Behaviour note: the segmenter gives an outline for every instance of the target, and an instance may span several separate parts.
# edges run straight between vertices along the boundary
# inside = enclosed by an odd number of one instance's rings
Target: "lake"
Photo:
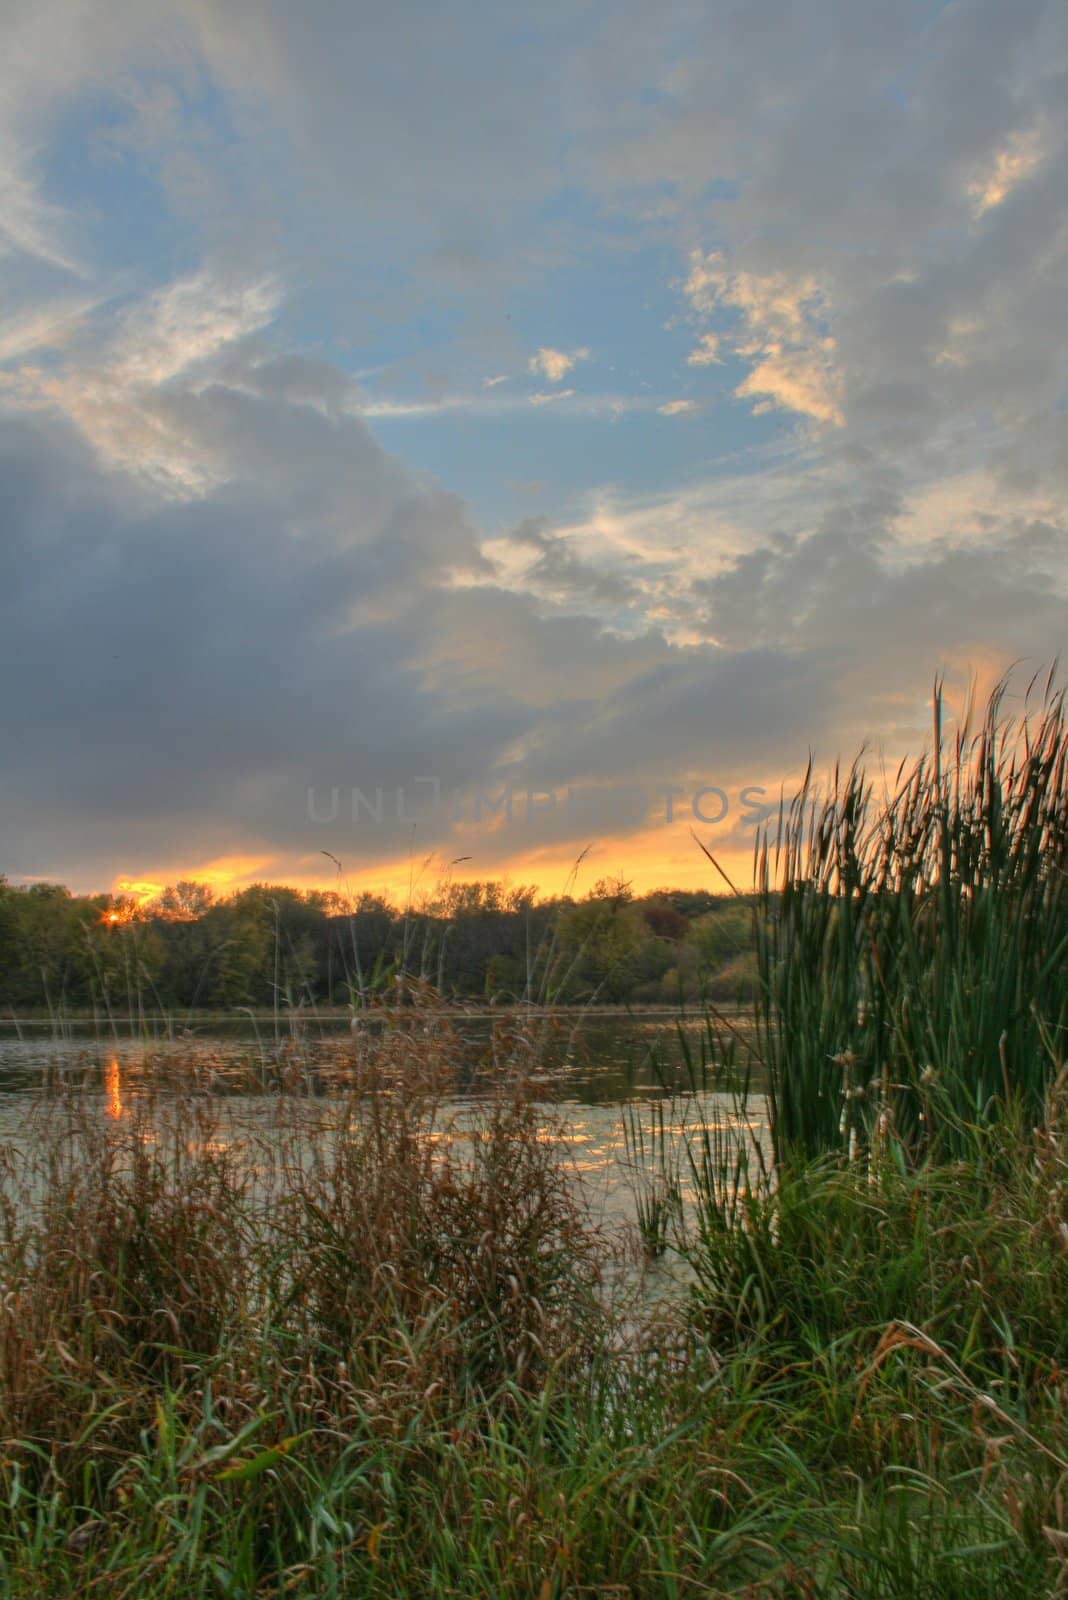
[[[532,1015],[437,1014],[436,1025],[448,1028],[456,1069],[440,1112],[452,1138],[464,1138],[494,1082],[486,1062],[521,1053],[533,1095],[544,1112],[546,1136],[558,1144],[561,1162],[583,1183],[594,1216],[612,1224],[634,1221],[636,1195],[646,1189],[664,1160],[677,1166],[684,1201],[691,1197],[679,1141],[706,1128],[730,1139],[750,1129],[765,1150],[768,1144],[766,1105],[760,1093],[750,1095],[743,1111],[734,1085],[722,1080],[722,1057],[703,1019],[667,1012]],[[306,1119],[309,1139],[315,1135],[317,1112],[346,1094],[359,1041],[352,1037],[348,1017],[301,1019],[298,1027],[240,1014],[148,1034],[84,1023],[0,1023],[0,1141],[15,1149],[33,1146],[41,1119],[72,1103],[118,1129],[170,1094],[192,1093],[210,1100],[223,1138],[259,1141],[269,1136],[281,1103]],[[376,1038],[389,1026],[399,1033],[402,1057],[404,1029],[419,1031],[420,1014],[399,1012],[364,1024]]]

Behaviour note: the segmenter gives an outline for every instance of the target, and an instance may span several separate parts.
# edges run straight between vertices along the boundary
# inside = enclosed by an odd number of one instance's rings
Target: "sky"
[[[1064,650],[1068,573],[1068,11],[1061,1],[785,0],[368,5],[361,0],[6,0],[0,121],[0,872],[142,895],[184,876],[229,888],[264,880],[405,892],[446,874],[562,887],[583,850],[578,886],[621,874],[639,887],[712,885],[699,840],[744,877],[761,816],[806,768],[867,750],[876,773],[925,741],[936,674],[959,699],[1013,665],[1021,683]]]

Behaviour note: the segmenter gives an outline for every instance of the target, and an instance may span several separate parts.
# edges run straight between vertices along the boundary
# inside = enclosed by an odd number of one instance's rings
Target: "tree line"
[[[744,990],[752,975],[753,907],[747,900],[700,891],[664,890],[638,898],[623,880],[602,880],[584,897],[540,897],[536,889],[491,881],[449,883],[402,910],[382,897],[259,884],[222,897],[200,882],[178,882],[146,906],[112,895],[74,895],[60,884],[13,885],[0,875],[0,1005],[4,1012],[105,1013],[351,1005],[402,975],[419,978],[450,998],[505,1004],[526,1000],[572,1003],[657,1003],[706,994],[725,1000]]]

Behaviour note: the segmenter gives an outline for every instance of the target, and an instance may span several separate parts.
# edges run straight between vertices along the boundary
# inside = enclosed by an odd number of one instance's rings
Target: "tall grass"
[[[444,1103],[454,1084],[458,1046],[442,1010],[430,1007],[355,1043],[344,1098],[267,1097],[236,1121],[226,1101],[146,1090],[121,1122],[109,1121],[104,1097],[74,1094],[47,1109],[24,1151],[7,1150],[0,1176],[0,1594],[86,1592],[171,1594],[342,1593],[349,1581],[372,1586],[388,1547],[418,1569],[421,1518],[430,1527],[450,1498],[510,1464],[519,1427],[537,1425],[551,1455],[557,1390],[577,1397],[605,1328],[605,1306],[597,1291],[606,1245],[586,1216],[581,1190],[558,1161],[551,1128],[514,1073],[498,1081],[460,1126]]]
[[[1065,1500],[1068,1483],[1068,1164],[1065,1153],[1066,1073],[1052,1085],[1036,1128],[1024,1127],[1015,1113],[958,1133],[971,1147],[957,1158],[905,1166],[894,1148],[876,1149],[864,1163],[792,1158],[771,1172],[739,1146],[731,1156],[705,1139],[688,1257],[694,1276],[689,1313],[701,1337],[746,1375],[748,1403],[774,1419],[774,1438],[764,1449],[762,1468],[805,1469],[804,1502],[820,1504],[827,1519],[811,1551],[803,1595],[904,1597],[1062,1594],[1068,1584]]]
[[[525,1093],[514,1029],[487,1056],[482,1107],[455,1121],[447,1103],[464,1055],[445,1010],[427,995],[348,1043],[348,1096],[263,1095],[258,1118],[224,1098],[181,1096],[170,1079],[116,1121],[92,1081],[40,1124],[23,1157],[7,1151],[0,1186],[0,1596],[104,1595],[142,1599],[442,1595],[516,1600],[687,1600],[691,1596],[778,1600],[926,1600],[932,1594],[1026,1600],[1057,1582],[1065,1477],[1065,1183],[1062,1111],[1051,1101],[1041,1136],[1001,1122],[976,1161],[909,1174],[890,1162],[773,1174],[744,1164],[738,1141],[694,1121],[689,1154],[667,1156],[667,1117],[653,1116],[630,1155],[698,1192],[697,1228],[686,1237],[676,1214],[668,1231],[694,1273],[690,1297],[643,1311],[608,1294],[608,1246],[560,1159],[551,1117]],[[645,1242],[655,1251],[668,1234],[650,1211]],[[733,1149],[733,1182],[719,1172]]]
[[[976,729],[965,719],[952,742],[944,736],[942,688],[936,686],[932,749],[899,769],[893,784],[879,790],[862,762],[835,774],[830,793],[819,795],[811,775],[761,839],[757,850],[759,987],[756,1021],[757,1052],[767,1067],[777,1151],[812,1155],[890,1139],[913,1158],[933,1147],[948,1155],[968,1149],[970,1127],[1015,1105],[1033,1119],[1065,1053],[1068,1021],[1068,741],[1064,697],[1048,683],[1038,704],[1016,719],[1006,716],[1004,685],[995,690]]]

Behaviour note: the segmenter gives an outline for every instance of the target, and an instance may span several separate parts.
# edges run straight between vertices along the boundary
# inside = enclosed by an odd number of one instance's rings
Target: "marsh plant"
[[[944,733],[942,691],[935,686],[933,743],[928,751],[877,782],[862,761],[835,776],[829,794],[818,795],[811,775],[758,843],[756,1054],[766,1070],[778,1156],[892,1144],[911,1159],[931,1150],[949,1155],[967,1151],[972,1126],[1018,1109],[1025,1121],[1037,1117],[1068,1046],[1068,737],[1064,697],[1047,682],[1044,694],[1018,718],[1005,715],[1005,687],[995,690],[975,728],[967,715],[951,741]]]

